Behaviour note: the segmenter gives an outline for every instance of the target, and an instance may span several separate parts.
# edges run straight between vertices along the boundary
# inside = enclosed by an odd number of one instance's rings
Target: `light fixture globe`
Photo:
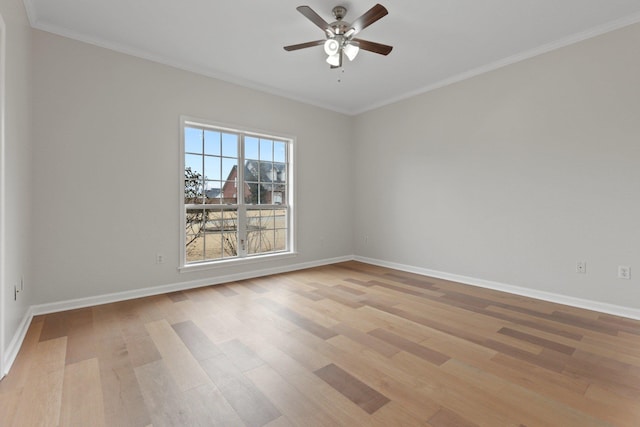
[[[341,63],[341,55],[338,53],[334,55],[329,55],[325,61],[333,67],[340,67]]]
[[[350,61],[353,61],[357,55],[359,51],[359,46],[358,46],[354,44],[348,43],[344,45],[343,50],[343,51]]]
[[[330,56],[336,55],[338,52],[340,48],[340,44],[337,40],[333,39],[328,39],[324,44],[324,49],[326,54]]]

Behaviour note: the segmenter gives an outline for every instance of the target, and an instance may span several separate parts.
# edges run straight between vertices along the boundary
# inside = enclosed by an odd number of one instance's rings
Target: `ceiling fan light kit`
[[[344,6],[335,6],[332,11],[336,21],[330,24],[327,22],[308,6],[299,6],[297,10],[325,32],[326,40],[320,40],[293,45],[285,46],[285,51],[290,51],[322,45],[327,56],[326,62],[330,64],[331,68],[342,68],[343,53],[351,62],[355,59],[361,49],[387,56],[393,48],[387,45],[354,38],[357,33],[388,14],[387,9],[379,3],[350,24],[342,20],[348,11]]]

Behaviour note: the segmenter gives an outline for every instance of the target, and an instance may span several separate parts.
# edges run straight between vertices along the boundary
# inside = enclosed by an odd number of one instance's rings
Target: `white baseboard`
[[[5,371],[0,376],[0,378],[4,376],[8,373],[16,358],[26,336],[29,327],[33,318],[33,313],[31,308],[28,308],[18,328],[11,341],[6,348],[4,364],[3,365]]]
[[[633,319],[640,320],[640,310],[635,308],[621,306],[548,292],[505,284],[497,282],[418,267],[359,256],[355,256],[354,260],[365,263],[394,269],[465,284],[504,292],[570,306],[609,314]]]
[[[179,283],[144,288],[128,291],[106,294],[90,297],[50,303],[32,306],[31,310],[34,315],[46,314],[122,301],[201,287],[272,275],[337,263],[346,261],[353,260],[352,256],[341,257],[333,258],[278,267],[247,271],[240,273],[214,277]]]

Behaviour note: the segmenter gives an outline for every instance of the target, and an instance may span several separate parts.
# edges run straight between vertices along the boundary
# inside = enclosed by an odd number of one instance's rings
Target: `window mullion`
[[[247,253],[246,213],[246,207],[244,203],[245,198],[244,191],[244,134],[240,134],[238,140],[239,147],[238,145],[237,185],[236,192],[237,198],[236,202],[238,206],[237,215],[237,221],[238,225],[237,234],[238,232],[237,238],[239,243],[238,257],[245,257]]]

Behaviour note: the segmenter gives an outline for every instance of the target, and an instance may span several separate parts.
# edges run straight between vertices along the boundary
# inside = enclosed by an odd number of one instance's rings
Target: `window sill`
[[[297,252],[283,252],[281,253],[271,254],[242,258],[237,258],[225,260],[221,260],[191,264],[178,267],[178,271],[181,273],[185,273],[198,271],[218,269],[221,268],[247,265],[267,262],[289,258],[293,258],[297,256]]]

